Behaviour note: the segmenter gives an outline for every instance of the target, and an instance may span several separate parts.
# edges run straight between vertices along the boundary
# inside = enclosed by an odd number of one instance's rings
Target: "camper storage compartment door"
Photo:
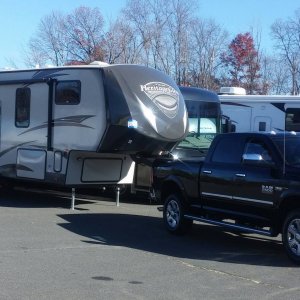
[[[81,151],[76,151],[76,150],[69,153],[66,178],[66,185],[87,185],[110,184],[132,184],[134,175],[135,163],[129,155],[108,153],[101,153]]]
[[[16,174],[18,177],[29,178],[35,179],[44,180],[45,176],[46,151],[42,150],[30,149],[18,149],[17,159]]]
[[[84,160],[83,164],[82,177],[82,182],[100,182],[113,181],[117,182],[121,179],[122,159],[106,158],[88,158]]]

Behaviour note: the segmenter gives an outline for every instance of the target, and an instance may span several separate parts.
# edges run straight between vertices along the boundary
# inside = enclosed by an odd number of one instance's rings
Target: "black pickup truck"
[[[281,233],[284,247],[289,257],[296,262],[300,264],[300,134],[292,134],[231,133],[218,135],[213,141],[207,153],[203,156],[187,151],[174,155],[156,160],[153,169],[153,187],[158,199],[164,202],[163,215],[165,225],[170,232],[180,234],[184,233],[191,227],[193,220],[212,224],[243,232],[260,234],[268,236],[276,236]]]

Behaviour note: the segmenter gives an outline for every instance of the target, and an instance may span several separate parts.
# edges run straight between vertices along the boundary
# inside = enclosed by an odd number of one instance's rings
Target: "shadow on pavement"
[[[71,208],[71,189],[59,190],[24,188],[7,189],[0,188],[0,206],[7,207],[24,207],[41,208],[45,207],[64,208]],[[100,200],[105,201],[109,203],[114,203],[117,201],[112,197],[108,197],[100,191],[96,189],[91,190],[85,189],[78,189],[76,192],[76,200],[75,204],[76,206],[87,203],[85,204],[96,202]],[[131,197],[127,197],[127,199],[120,199],[120,203],[129,203],[145,205],[154,204],[156,205],[158,203],[151,203],[147,196],[141,195],[136,196],[131,194]],[[78,210],[83,210],[83,208],[75,208]]]
[[[60,192],[56,191],[46,192],[34,192],[27,190],[7,190],[1,189],[0,207],[9,207],[32,208],[45,208],[49,207],[56,208],[64,208],[69,209],[71,206],[71,192]],[[76,205],[94,202],[98,199],[92,197],[86,196],[88,197],[86,200],[81,198],[76,200]]]
[[[159,217],[145,216],[133,214],[111,213],[86,213],[82,212],[78,214],[63,214],[57,215],[66,222],[59,224],[62,227],[83,237],[83,242],[88,243],[105,245],[121,246],[179,258],[219,261],[229,263],[270,266],[283,267],[296,267],[286,256],[280,242],[274,239],[262,237],[255,235],[245,235],[223,231],[222,229],[214,226],[202,224],[194,224],[192,231],[188,234],[184,236],[176,236],[168,233],[164,227],[163,220]],[[70,208],[71,193],[63,197],[60,195],[34,193],[27,191],[7,191],[3,194],[3,189],[0,200],[0,207],[41,208]],[[104,198],[93,199],[89,196],[88,200],[76,200],[76,205],[93,203]],[[113,199],[107,199],[108,205],[112,205],[114,201]],[[135,199],[133,202],[140,201]]]
[[[255,236],[247,235],[247,236],[226,232],[214,226],[199,224],[194,224],[192,231],[188,234],[184,236],[176,236],[169,233],[165,230],[162,219],[154,217],[123,214],[92,214],[78,214],[72,215],[68,214],[58,215],[68,223],[58,224],[68,230],[84,237],[83,242],[103,245],[103,244],[126,247],[179,258],[219,261],[230,263],[284,267],[296,267],[293,263],[289,261],[284,252],[282,245],[278,240]]]

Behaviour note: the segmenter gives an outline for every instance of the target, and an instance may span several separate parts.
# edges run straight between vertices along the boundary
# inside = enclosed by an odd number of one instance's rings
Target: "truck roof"
[[[300,133],[298,132],[275,132],[271,131],[273,132],[237,132],[225,133],[218,135],[221,136],[242,136],[246,137],[251,136],[249,137],[267,136],[273,139],[278,139],[286,137],[287,138],[300,138]]]

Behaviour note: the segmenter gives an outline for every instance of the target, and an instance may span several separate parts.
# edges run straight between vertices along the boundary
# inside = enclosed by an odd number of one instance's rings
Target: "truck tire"
[[[300,264],[300,210],[298,209],[297,209],[288,214],[286,218],[285,219],[282,232],[282,241],[286,252],[290,259],[294,261],[295,263]]]
[[[167,197],[165,202],[164,204],[163,215],[163,219],[166,227],[168,231],[174,234],[183,234],[187,232],[191,227],[193,222],[192,220],[184,218],[185,208],[183,203],[182,198],[179,194],[175,193],[177,194],[171,194]]]

